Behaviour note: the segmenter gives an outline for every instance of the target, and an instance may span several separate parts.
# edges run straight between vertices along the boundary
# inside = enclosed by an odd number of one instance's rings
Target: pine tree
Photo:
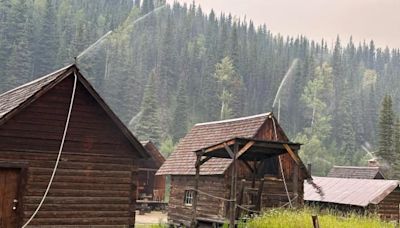
[[[179,140],[180,139],[184,137],[187,131],[188,121],[187,94],[187,90],[186,88],[187,84],[187,80],[185,77],[181,77],[180,84],[178,90],[178,92],[176,98],[176,107],[173,114],[173,118],[172,122],[171,131],[172,139],[174,143],[178,142]]]
[[[394,144],[393,145],[394,121],[394,114],[392,104],[392,99],[390,95],[386,95],[383,100],[379,118],[379,129],[378,127],[379,135],[379,143],[378,156],[383,159],[391,165],[393,164],[394,156],[393,148]]]
[[[393,170],[393,177],[397,179],[399,179],[400,177],[400,118],[398,117],[397,116],[394,126],[394,132],[393,136],[394,146]]]
[[[159,122],[159,117],[158,104],[156,94],[156,86],[155,84],[157,79],[155,71],[152,71],[149,76],[147,85],[144,94],[142,101],[140,115],[138,119],[137,124],[134,129],[135,134],[142,140],[150,140],[156,144],[159,144],[161,139],[161,131]]]
[[[34,75],[43,75],[49,73],[57,67],[56,65],[58,45],[57,33],[56,22],[55,7],[52,0],[46,0],[45,10],[40,31],[38,44],[36,46],[35,54],[34,54],[36,61],[34,67]]]

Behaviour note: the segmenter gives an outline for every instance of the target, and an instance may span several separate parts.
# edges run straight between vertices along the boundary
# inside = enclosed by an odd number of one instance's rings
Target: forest
[[[400,122],[397,116],[400,106],[399,92],[400,82],[400,50],[387,47],[376,47],[372,40],[356,43],[352,39],[342,40],[339,36],[333,44],[324,40],[315,41],[303,36],[291,37],[272,33],[266,25],[256,25],[251,20],[238,18],[229,14],[206,13],[194,3],[190,5],[175,3],[167,6],[163,0],[62,0],[1,0],[0,5],[0,93],[44,75],[68,64],[77,63],[83,73],[122,120],[141,139],[149,139],[155,142],[168,157],[176,144],[195,123],[238,117],[272,111],[277,117],[291,140],[305,144],[299,153],[306,163],[313,163],[313,174],[324,176],[333,165],[366,165],[368,160],[377,157],[388,167],[388,175],[397,177],[400,172]]]

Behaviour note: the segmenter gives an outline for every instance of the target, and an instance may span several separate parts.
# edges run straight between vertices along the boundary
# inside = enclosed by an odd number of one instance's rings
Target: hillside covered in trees
[[[390,150],[391,155],[399,161],[397,147],[391,146],[383,148],[379,133],[383,127],[379,124],[380,108],[384,95],[391,95],[391,112],[398,112],[400,105],[399,93],[400,81],[400,50],[376,47],[373,41],[358,43],[338,37],[335,43],[309,40],[305,37],[287,37],[270,33],[267,25],[257,26],[251,21],[237,18],[225,14],[217,15],[213,12],[206,14],[196,5],[165,5],[164,1],[98,0],[2,0],[0,4],[0,74],[2,81],[0,88],[2,92],[41,76],[65,65],[73,63],[76,56],[79,67],[119,116],[139,138],[153,140],[166,152],[170,151],[173,147],[194,123],[236,117],[273,111],[292,140],[304,143],[301,155],[305,161],[313,163],[315,174],[324,174],[333,165],[352,165],[363,164],[375,155],[366,152]],[[105,36],[88,50],[81,53],[102,36]],[[400,140],[389,132],[392,142]],[[396,124],[393,119],[389,128],[394,129]]]

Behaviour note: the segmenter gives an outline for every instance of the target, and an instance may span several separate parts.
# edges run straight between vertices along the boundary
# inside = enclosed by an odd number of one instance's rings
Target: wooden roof
[[[342,178],[320,177],[313,176],[313,181],[320,189],[321,193],[318,193],[314,186],[306,181],[304,183],[304,200],[307,201],[331,203],[364,207],[368,206],[370,204],[378,204],[388,195],[397,188],[399,187],[399,181],[395,180],[358,179]]]
[[[299,151],[301,144],[297,143],[289,142],[276,141],[266,140],[262,140],[251,138],[233,138],[205,148],[195,151],[198,156],[209,157],[204,160],[206,165],[208,158],[218,158],[233,159],[235,156],[238,160],[251,161],[259,161],[278,156],[284,154],[288,154],[293,160],[300,168],[300,170],[304,173],[306,178],[311,178],[310,174],[299,156],[293,151]],[[240,149],[236,153],[238,154],[234,155],[234,145],[238,145]]]
[[[60,82],[67,77],[71,77],[76,74],[78,82],[82,84],[104,110],[130,142],[132,146],[136,149],[143,158],[150,157],[141,144],[108,106],[88,81],[81,75],[77,66],[75,65],[70,65],[59,70],[6,92],[0,95],[0,126],[6,122],[26,107],[30,105],[40,97],[51,89]]]
[[[334,166],[330,171],[327,176],[329,177],[344,178],[366,179],[384,179],[384,175],[380,172],[380,168],[378,167],[367,167],[347,166]]]
[[[154,165],[157,167],[159,167],[165,162],[165,158],[164,157],[158,149],[154,143],[149,140],[147,141],[141,141],[141,145],[142,144],[149,154],[152,161],[154,161]]]
[[[257,115],[233,119],[196,124],[186,136],[179,142],[175,151],[166,161],[157,172],[157,175],[195,175],[195,168],[196,156],[194,152],[196,151],[236,137],[245,138],[254,138],[258,131],[271,114],[271,112]],[[231,163],[231,159],[217,158],[212,158],[203,165],[201,166],[200,173],[202,175],[219,175],[224,173]]]

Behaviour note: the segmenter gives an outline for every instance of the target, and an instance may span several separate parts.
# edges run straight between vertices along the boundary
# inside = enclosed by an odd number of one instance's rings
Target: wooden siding
[[[138,162],[137,189],[137,194],[140,199],[142,194],[151,195],[153,200],[164,201],[165,194],[166,176],[157,176],[155,175],[157,171],[161,166],[165,160],[152,142],[147,142],[144,146],[151,156],[147,159],[142,159]]]
[[[380,216],[382,219],[389,220],[393,220],[397,221],[399,219],[399,215],[400,211],[399,212],[400,196],[400,188],[398,188],[392,192],[383,199],[376,207],[376,211]],[[374,209],[372,209],[373,213]]]
[[[168,220],[172,223],[181,223],[186,225],[190,222],[192,214],[192,206],[184,206],[184,200],[185,190],[192,189],[194,188],[195,180],[190,176],[171,176],[171,187],[168,211]],[[197,217],[216,219],[224,218],[226,202],[222,200],[210,197],[206,195],[199,193],[199,196],[197,206]],[[199,190],[218,197],[227,198],[229,197],[229,190],[225,184],[223,176],[219,175],[213,176],[200,176],[199,186]]]
[[[49,225],[53,227],[64,227],[68,225],[95,227],[94,225],[125,226],[134,224],[134,208],[135,186],[133,185],[136,173],[134,162],[136,157],[133,147],[100,106],[91,96],[83,86],[78,82],[71,120],[61,160],[52,186],[42,208],[32,222],[30,227]],[[66,119],[72,89],[73,77],[68,77],[52,89],[0,127],[0,162],[16,162],[26,164],[27,172],[21,205],[23,213],[24,222],[30,217],[40,201],[48,183],[55,163]]]

